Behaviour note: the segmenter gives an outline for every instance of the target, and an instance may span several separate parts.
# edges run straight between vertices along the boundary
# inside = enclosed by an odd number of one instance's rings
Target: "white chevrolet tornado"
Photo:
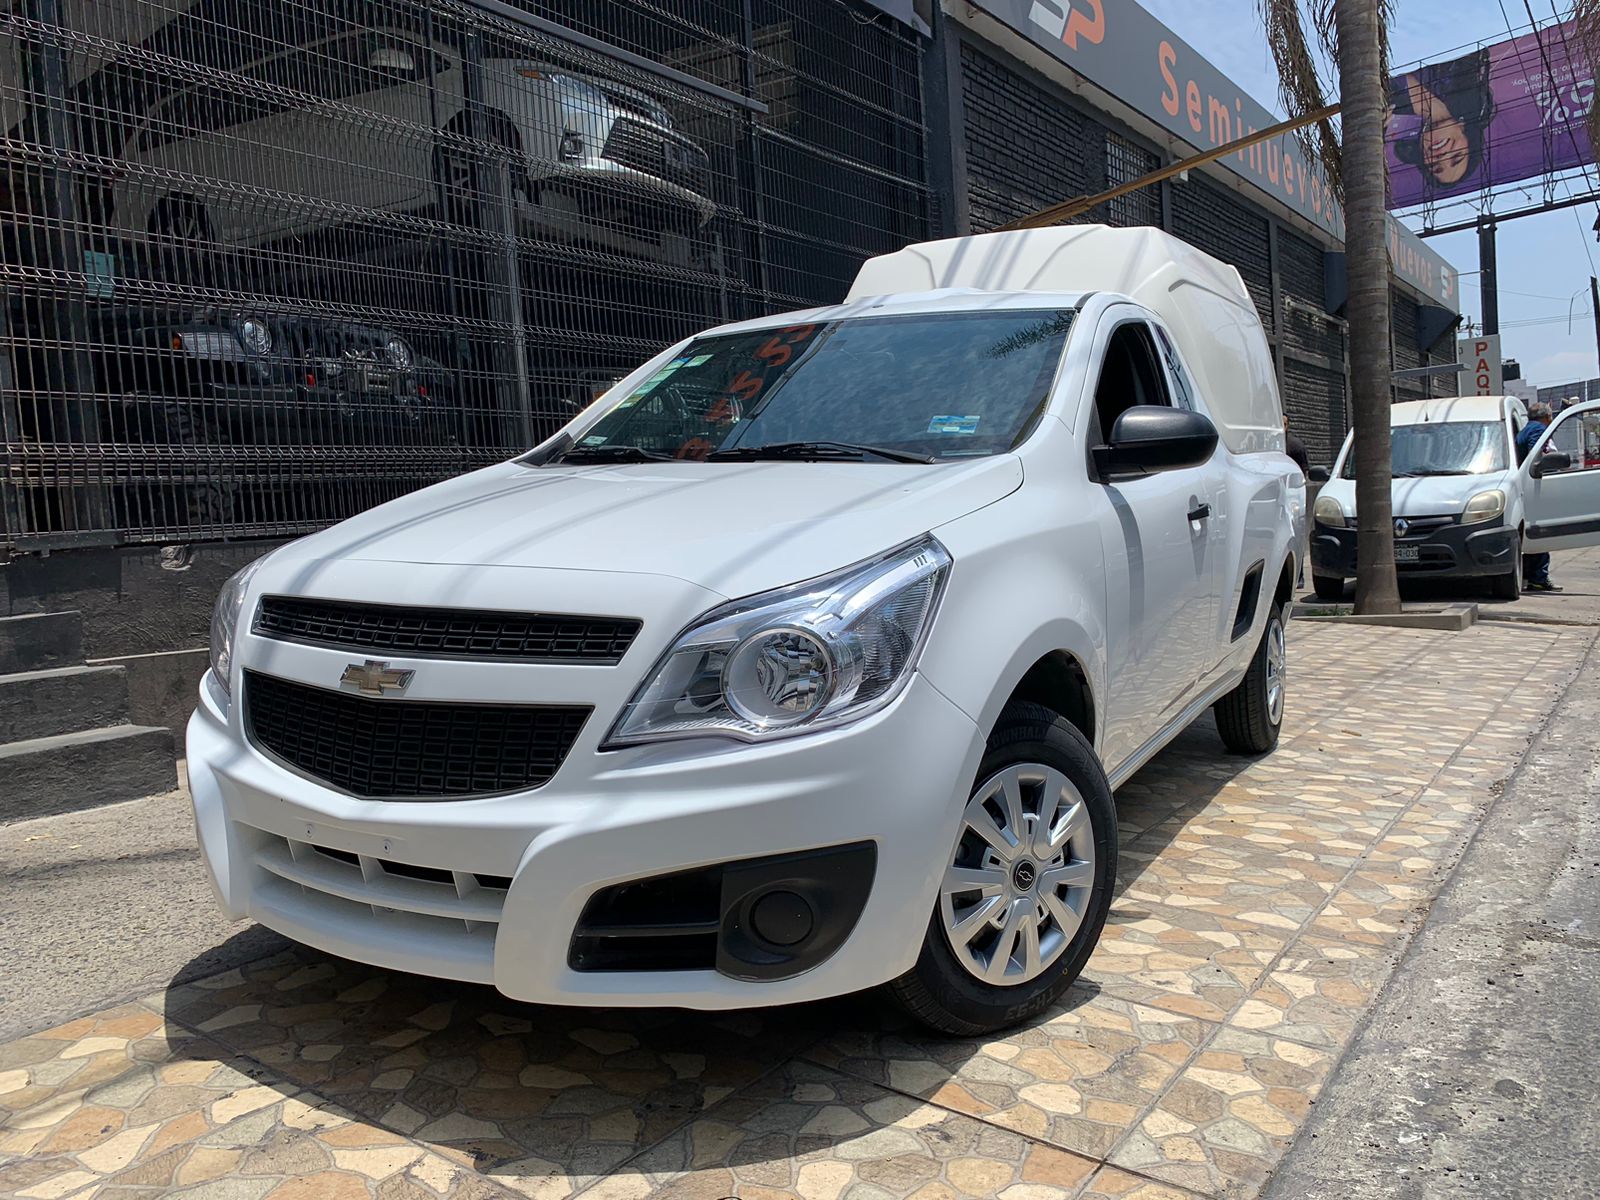
[[[670,348],[621,381],[558,435],[521,458],[415,493],[270,553],[229,581],[216,607],[209,670],[187,736],[199,844],[224,909],[325,951],[389,968],[487,984],[530,1003],[718,1009],[805,1001],[885,985],[919,1020],[963,1034],[1009,1026],[1047,1008],[1083,969],[1107,916],[1117,867],[1115,788],[1207,708],[1229,750],[1259,755],[1275,747],[1286,704],[1285,620],[1304,514],[1304,479],[1286,455],[1271,359],[1254,307],[1236,271],[1157,231],[1072,227],[925,243],[867,262],[844,304],[722,327]]]

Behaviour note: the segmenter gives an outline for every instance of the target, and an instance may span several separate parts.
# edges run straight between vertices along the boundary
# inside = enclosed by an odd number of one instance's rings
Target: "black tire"
[[[1521,594],[1521,575],[1520,562],[1509,572],[1491,577],[1488,590],[1491,598],[1504,601],[1517,601]]]
[[[1275,715],[1269,695],[1269,648],[1276,636],[1281,641],[1284,632],[1282,607],[1274,603],[1246,675],[1237,686],[1213,705],[1218,732],[1229,750],[1237,754],[1258,755],[1270,752],[1278,742],[1284,708],[1282,693],[1284,683],[1281,665],[1278,674],[1280,698]]]
[[[1488,590],[1491,598],[1504,601],[1517,601],[1522,593],[1521,550],[1520,535],[1512,547],[1511,560],[1512,566],[1508,572],[1491,577]]]
[[[1345,580],[1341,578],[1330,577],[1313,574],[1312,579],[1314,593],[1320,599],[1326,601],[1338,601],[1344,599],[1345,589]]]
[[[1090,820],[1096,871],[1081,923],[1054,963],[1032,980],[1008,987],[980,981],[958,961],[942,922],[938,903],[931,915],[917,965],[887,986],[895,1001],[914,1019],[937,1032],[962,1036],[984,1034],[1016,1025],[1049,1007],[1076,980],[1096,945],[1110,908],[1117,867],[1116,814],[1108,782],[1092,747],[1076,727],[1039,704],[1014,702],[1006,707],[989,739],[972,791],[1009,766],[1038,762],[1062,772],[1079,792]]]
[[[173,194],[163,197],[154,207],[148,221],[149,233],[173,240],[173,249],[179,249],[207,245],[215,241],[214,226],[203,203],[195,197],[183,194]]]
[[[475,196],[471,186],[475,159],[479,159],[479,186],[491,194],[499,168],[494,160],[503,156],[514,163],[521,159],[521,139],[509,117],[492,110],[483,115],[481,151],[458,145],[454,140],[441,146],[436,156],[436,184],[442,192],[445,217],[451,224],[475,224],[480,220],[479,209],[495,200],[492,194]],[[521,198],[531,203],[537,198],[524,174],[513,170],[511,184],[513,202]],[[463,113],[450,123],[446,132],[471,143],[471,120]]]

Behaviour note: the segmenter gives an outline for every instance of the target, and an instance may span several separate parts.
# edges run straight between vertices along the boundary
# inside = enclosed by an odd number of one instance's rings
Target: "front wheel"
[[[1276,747],[1284,714],[1286,691],[1286,638],[1282,607],[1275,604],[1269,614],[1265,630],[1243,681],[1213,705],[1218,731],[1228,749],[1237,754],[1264,754]]]
[[[1521,576],[1519,563],[1512,571],[1490,577],[1489,594],[1491,598],[1504,601],[1517,601],[1521,594]]]
[[[1091,746],[1077,729],[1042,705],[1015,702],[1007,707],[991,736],[940,883],[939,894],[916,966],[889,985],[892,995],[913,1018],[940,1032],[968,1036],[1004,1029],[1043,1011],[1074,982],[1094,949],[1110,908],[1117,858],[1116,817],[1109,786]]]
[[[1521,545],[1520,538],[1513,544],[1510,558],[1512,566],[1508,572],[1491,577],[1489,585],[1489,593],[1492,599],[1506,601],[1517,601],[1521,594]]]

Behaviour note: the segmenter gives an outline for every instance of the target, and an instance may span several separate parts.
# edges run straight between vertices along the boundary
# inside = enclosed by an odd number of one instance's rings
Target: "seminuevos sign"
[[[1134,0],[972,0],[972,3],[1185,142],[1200,148],[1214,148],[1276,123],[1277,119]],[[1293,135],[1285,133],[1224,157],[1218,162],[1342,241],[1345,230],[1344,214],[1320,169],[1307,159]],[[1453,309],[1457,303],[1457,271],[1396,220],[1389,218],[1389,242],[1396,275],[1425,294]]]

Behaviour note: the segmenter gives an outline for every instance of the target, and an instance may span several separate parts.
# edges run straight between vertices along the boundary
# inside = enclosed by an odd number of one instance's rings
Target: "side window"
[[[1164,328],[1156,326],[1155,331],[1173,388],[1173,401],[1176,407],[1191,410],[1195,409],[1194,394],[1192,385],[1185,371],[1174,346]]]
[[[1571,457],[1572,465],[1565,473],[1600,470],[1600,412],[1589,412],[1564,418],[1558,417],[1545,448],[1564,451]]]
[[[1128,408],[1143,405],[1171,405],[1166,373],[1160,365],[1149,327],[1144,321],[1129,321],[1116,328],[1109,339],[1095,393],[1095,408],[1101,439],[1108,438],[1118,416]]]

